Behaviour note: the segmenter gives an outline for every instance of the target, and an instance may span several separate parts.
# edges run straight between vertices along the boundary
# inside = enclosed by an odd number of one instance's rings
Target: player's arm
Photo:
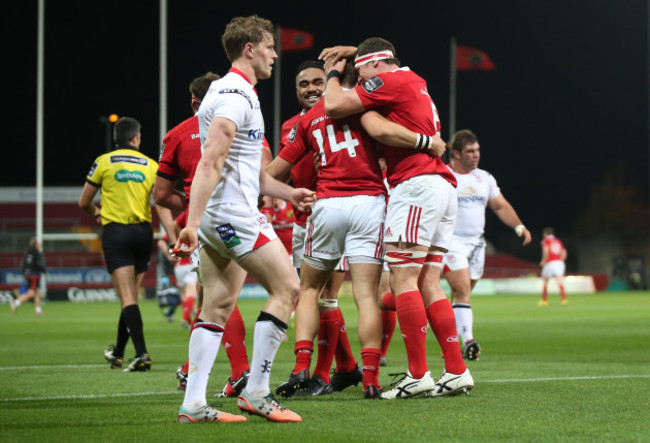
[[[543,266],[546,264],[549,253],[549,249],[547,245],[543,244],[542,247],[542,257],[539,265],[542,266]]]
[[[180,232],[176,244],[175,249],[180,256],[185,257],[190,256],[192,251],[198,247],[198,230],[201,222],[201,218],[211,194],[219,182],[224,164],[237,129],[234,122],[226,118],[219,117],[212,119],[203,147],[203,153],[198,163],[191,187],[189,214],[186,227]]]
[[[500,192],[497,196],[488,201],[489,206],[503,223],[515,230],[517,236],[524,238],[523,245],[526,245],[531,242],[532,237],[528,229],[524,226],[516,212],[509,202],[505,198]]]
[[[318,58],[325,61],[330,60],[334,63],[342,59],[346,59],[351,58],[355,55],[357,51],[357,47],[353,46],[346,46],[340,45],[338,46],[324,48],[321,52]]]
[[[566,261],[568,254],[566,248],[563,248],[561,253],[560,256],[562,260],[562,261]]]
[[[439,135],[429,136],[414,132],[401,125],[388,120],[376,111],[368,111],[361,115],[361,123],[363,127],[370,136],[381,143],[394,147],[422,150],[426,150],[433,156],[439,157],[446,151],[446,144]]]
[[[306,212],[311,209],[311,207],[315,201],[315,193],[312,191],[305,188],[294,188],[276,179],[264,170],[260,170],[260,192],[266,195],[282,199],[289,202],[295,207],[304,212]]]
[[[79,206],[85,213],[94,218],[99,222],[101,222],[100,216],[101,212],[100,208],[96,206],[93,202],[95,196],[98,191],[98,187],[86,182],[82,190],[78,204]]]
[[[162,224],[163,228],[169,239],[169,244],[175,244],[177,236],[174,226],[174,222],[172,213],[170,209],[160,205],[156,204],[156,210],[158,214],[161,225]]]
[[[153,190],[154,200],[156,204],[170,209],[176,211],[181,212],[186,209],[186,200],[184,194],[175,189],[176,181],[172,181],[157,174]]]
[[[261,195],[260,198],[261,199],[260,206],[260,212],[264,214],[270,224],[273,218],[273,214],[274,210],[273,205],[273,198],[267,195]],[[271,154],[270,148],[263,144],[261,164],[261,169],[266,169],[273,159]]]
[[[341,118],[363,112],[365,108],[360,98],[355,89],[343,90],[340,83],[340,78],[346,63],[346,59],[342,59],[335,63],[326,60],[325,68],[328,77],[326,92],[323,97],[325,111],[331,118]]]
[[[291,168],[295,165],[279,156],[275,157],[265,169],[268,174],[272,177],[280,181],[285,183],[289,181],[290,176]]]

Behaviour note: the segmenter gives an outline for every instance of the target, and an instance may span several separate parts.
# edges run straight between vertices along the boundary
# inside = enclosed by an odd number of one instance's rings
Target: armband
[[[336,70],[332,70],[327,74],[327,78],[328,82],[331,78],[336,78],[340,80],[341,76],[341,74],[340,72]]]
[[[521,235],[524,230],[525,229],[526,229],[524,225],[522,224],[518,224],[514,229],[514,230],[518,236]]]
[[[433,141],[432,137],[422,134],[417,134],[417,140],[414,146],[415,149],[422,150],[426,150],[430,149]]]

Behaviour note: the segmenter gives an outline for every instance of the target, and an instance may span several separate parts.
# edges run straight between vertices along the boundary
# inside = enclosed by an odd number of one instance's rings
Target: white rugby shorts
[[[305,236],[307,231],[306,225],[299,225],[294,223],[292,234],[292,260],[295,268],[300,268],[300,262],[302,258],[303,253]]]
[[[382,194],[378,196],[358,195],[347,197],[324,198],[317,201],[307,222],[307,234],[305,238],[304,255],[321,260],[326,263],[326,269],[334,269],[342,256],[346,256],[351,263],[371,263],[382,264],[384,252],[383,236],[385,209],[385,198]]]
[[[543,278],[547,278],[558,277],[564,276],[565,272],[565,265],[564,261],[560,260],[555,260],[548,262],[543,266],[541,274]]]
[[[258,211],[254,212],[247,206],[236,204],[222,204],[211,216],[207,213],[203,214],[199,231],[199,238],[202,246],[210,246],[225,258],[229,258],[239,262],[256,249],[277,238],[276,234],[271,225],[267,220],[266,216]]]
[[[443,269],[453,271],[469,268],[470,280],[478,280],[482,277],[484,270],[486,244],[484,240],[478,243],[473,243],[463,242],[459,237],[453,237],[448,252],[444,255],[443,262]]]
[[[430,174],[413,177],[399,184],[392,190],[387,209],[385,243],[396,243],[400,241],[429,247],[434,246],[447,250],[451,241],[456,220],[458,206],[456,188],[439,175]]]
[[[174,267],[174,274],[178,285],[182,288],[188,285],[196,285],[197,281],[197,273],[192,271],[193,265],[188,263],[187,265],[178,265]]]

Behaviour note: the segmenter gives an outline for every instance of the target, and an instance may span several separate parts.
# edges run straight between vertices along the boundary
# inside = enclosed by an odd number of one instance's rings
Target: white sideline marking
[[[152,392],[127,393],[82,395],[60,396],[27,397],[17,398],[6,398],[0,400],[4,402],[21,401],[44,400],[64,400],[87,399],[113,398],[138,396],[159,395],[170,395],[179,393],[178,389],[177,391],[157,392],[152,391]]]
[[[45,400],[63,400],[86,399],[112,398],[141,396],[154,395],[168,395],[179,394],[179,390],[172,391],[128,393],[102,394],[82,395],[54,396],[31,397],[11,398],[2,398],[0,401],[5,402],[22,401]],[[557,377],[518,379],[490,380],[477,380],[476,384],[485,383],[502,383],[552,381],[587,380],[617,379],[636,378],[650,378],[650,374],[643,374],[639,375],[623,375],[601,376]],[[105,367],[105,365],[56,365],[54,366],[36,366],[14,367],[0,367],[0,370],[19,369],[66,368]]]
[[[106,364],[86,364],[84,365],[42,365],[22,366],[0,367],[0,371],[13,370],[30,370],[53,369],[58,369],[81,368],[91,368],[106,367]]]

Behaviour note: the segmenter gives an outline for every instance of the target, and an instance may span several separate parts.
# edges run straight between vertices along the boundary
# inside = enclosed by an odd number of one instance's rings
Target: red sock
[[[250,369],[247,354],[247,350],[245,344],[245,337],[246,331],[242,316],[236,305],[225,326],[222,341],[224,347],[231,365],[231,379],[235,380],[241,377],[242,371]]]
[[[311,362],[311,357],[313,353],[313,342],[309,340],[301,340],[296,342],[294,351],[296,355],[296,364],[293,373],[296,374],[306,369],[309,373]]]
[[[413,290],[402,293],[395,297],[397,311],[397,315],[406,349],[408,361],[409,371],[414,378],[420,378],[427,372],[426,351],[427,316],[425,312],[424,306],[420,292],[416,290]]]
[[[382,334],[381,351],[381,355],[386,355],[387,349],[390,343],[396,326],[397,320],[397,315],[396,311],[390,310],[381,310],[380,312],[382,319]]]
[[[367,385],[372,384],[380,388],[378,380],[379,368],[381,353],[380,349],[364,348],[361,352],[363,368],[363,380],[362,378],[363,389],[365,389]]]
[[[392,292],[387,292],[382,298],[381,302],[383,309],[395,311],[396,309],[395,298]]]
[[[560,284],[559,287],[561,296],[561,300],[566,300],[566,294],[565,289],[563,284]]]
[[[194,296],[188,296],[182,303],[182,310],[183,316],[182,318],[188,323],[186,324],[191,324],[192,322],[192,317],[191,319],[192,312],[194,308],[194,304],[195,300]]]
[[[336,372],[349,372],[355,369],[357,362],[351,350],[343,315],[340,309],[337,309],[340,319],[340,330],[335,353],[336,363]]]
[[[442,349],[445,362],[445,370],[450,373],[455,374],[460,374],[465,371],[466,367],[462,357],[458,340],[455,317],[451,303],[445,298],[432,303],[426,310],[426,314],[433,331]]]
[[[319,375],[325,383],[329,383],[330,379],[329,375],[334,357],[340,331],[340,317],[338,311],[320,312],[320,325],[318,333],[318,353],[316,367],[312,375]]]
[[[543,286],[542,301],[546,302],[548,298],[547,291],[547,286],[546,284]]]

